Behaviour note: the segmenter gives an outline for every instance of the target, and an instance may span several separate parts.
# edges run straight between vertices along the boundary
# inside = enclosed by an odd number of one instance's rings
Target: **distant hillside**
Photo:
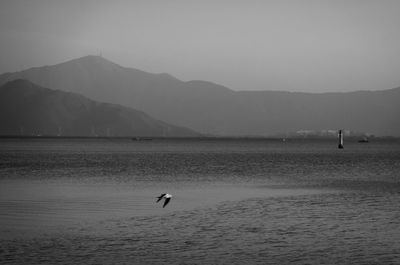
[[[190,130],[167,124],[152,118],[140,111],[118,105],[97,102],[77,94],[54,90],[38,86],[28,81],[19,79],[7,83],[0,87],[0,135],[51,135],[74,136],[198,136],[198,134]]]
[[[400,136],[400,124],[399,120],[400,114],[400,88],[380,91],[362,91],[342,93],[324,93],[320,94],[304,93],[261,91],[249,91],[238,92],[243,101],[247,102],[258,115],[254,115],[254,123],[259,125],[258,131],[274,130],[275,133],[282,132],[291,132],[303,129],[315,130],[334,129],[344,129],[357,132],[371,133],[377,135],[385,135]]]
[[[363,91],[347,93],[331,93],[317,94],[263,91],[246,91],[236,92],[225,87],[210,82],[200,81],[183,82],[167,74],[153,74],[134,69],[122,67],[101,57],[95,56],[87,56],[52,66],[38,67],[19,72],[0,75],[0,84],[14,79],[23,78],[46,87],[79,93],[97,101],[114,103],[128,106],[141,110],[158,119],[174,124],[187,127],[200,132],[221,135],[259,135],[264,136],[300,130],[344,129],[362,132],[367,132],[377,135],[389,135],[400,136],[400,124],[397,120],[400,113],[400,88],[376,92]]]

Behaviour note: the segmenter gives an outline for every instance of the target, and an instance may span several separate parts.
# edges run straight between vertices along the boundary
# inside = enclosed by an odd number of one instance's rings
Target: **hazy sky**
[[[54,0],[0,0],[0,73],[21,70],[29,67],[55,64],[85,55],[102,53],[104,57],[121,65],[151,72],[167,72],[184,81],[195,79],[212,81],[236,90],[279,90],[321,92],[330,91],[376,90],[400,87],[400,1],[378,0],[333,0],[253,1],[181,0],[140,1],[128,0],[91,1],[77,0],[60,1]]]

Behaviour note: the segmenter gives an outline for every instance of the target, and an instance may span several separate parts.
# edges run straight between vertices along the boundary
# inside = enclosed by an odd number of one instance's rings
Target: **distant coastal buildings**
[[[315,130],[306,129],[302,129],[293,132],[289,132],[285,134],[286,139],[287,138],[336,138],[338,134],[338,130],[331,129]],[[375,136],[373,134],[366,132],[360,132],[348,130],[342,130],[343,136],[348,137],[362,137],[360,138],[366,137],[370,138]]]

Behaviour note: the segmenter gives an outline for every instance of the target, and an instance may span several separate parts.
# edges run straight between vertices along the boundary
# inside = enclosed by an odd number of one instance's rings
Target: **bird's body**
[[[157,201],[155,202],[158,202],[163,199],[164,199],[163,209],[167,204],[168,204],[172,197],[173,196],[167,193],[165,193],[161,194],[161,195],[157,197]]]

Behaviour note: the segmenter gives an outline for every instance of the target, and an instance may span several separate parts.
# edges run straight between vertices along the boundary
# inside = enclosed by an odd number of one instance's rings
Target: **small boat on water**
[[[357,141],[360,143],[368,143],[369,142],[368,138],[364,137],[364,138]]]

